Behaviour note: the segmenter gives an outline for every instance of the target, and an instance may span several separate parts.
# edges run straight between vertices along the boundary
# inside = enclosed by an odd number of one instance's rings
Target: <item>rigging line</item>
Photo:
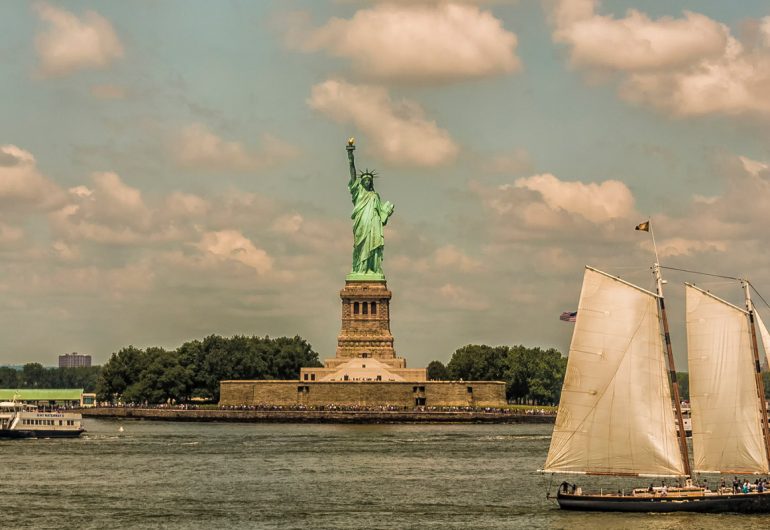
[[[678,268],[660,265],[660,268],[665,269],[696,274],[714,277],[727,279],[740,281],[742,278],[735,277],[723,275],[708,273],[697,271]]]

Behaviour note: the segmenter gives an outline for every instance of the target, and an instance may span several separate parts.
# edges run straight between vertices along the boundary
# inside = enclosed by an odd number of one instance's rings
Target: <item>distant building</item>
[[[59,367],[62,368],[87,367],[91,367],[91,355],[75,353],[76,352],[64,354],[59,356]]]

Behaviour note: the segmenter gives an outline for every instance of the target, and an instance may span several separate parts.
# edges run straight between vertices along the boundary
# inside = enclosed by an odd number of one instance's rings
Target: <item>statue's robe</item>
[[[382,202],[378,193],[374,190],[369,191],[364,188],[360,177],[350,180],[349,187],[354,207],[352,213],[354,241],[352,272],[357,273],[375,273],[382,274],[381,264],[384,247],[384,235],[383,228],[393,211],[393,205],[389,202]]]

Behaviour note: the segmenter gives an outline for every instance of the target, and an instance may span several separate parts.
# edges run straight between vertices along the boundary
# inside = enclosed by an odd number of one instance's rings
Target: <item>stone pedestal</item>
[[[334,368],[354,358],[373,358],[393,368],[406,368],[405,358],[397,357],[393,346],[394,340],[390,330],[390,311],[389,304],[392,296],[385,281],[363,281],[347,280],[345,286],[340,292],[342,303],[342,327],[339,335],[335,358],[325,360],[326,368]]]

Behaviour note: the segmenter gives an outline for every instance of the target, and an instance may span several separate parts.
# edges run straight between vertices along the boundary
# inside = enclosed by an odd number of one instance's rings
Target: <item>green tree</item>
[[[538,404],[557,404],[560,397],[566,365],[566,358],[562,357],[561,353],[554,349],[543,350],[539,347],[529,348],[519,345],[509,349],[508,366],[505,379],[507,383],[507,396],[509,400],[516,400],[517,402],[528,401]]]
[[[141,373],[147,363],[145,352],[131,345],[112,354],[110,360],[104,365],[97,382],[97,399],[111,401],[122,398],[130,386],[138,383]]]
[[[47,370],[40,363],[29,363],[24,365],[21,374],[21,386],[24,388],[50,388],[49,379]]]
[[[449,372],[446,366],[442,362],[435,360],[429,363],[427,367],[427,376],[428,380],[449,380],[450,378]]]
[[[125,396],[127,400],[137,402],[160,403],[171,401],[181,401],[188,397],[191,386],[192,377],[189,370],[180,364],[180,355],[176,350],[168,351],[162,348],[147,348],[146,353],[147,365],[142,371],[138,381],[127,389]]]
[[[0,367],[0,387],[8,389],[15,389],[20,387],[21,377],[20,379],[20,374],[16,369],[8,367]]]
[[[506,361],[509,347],[503,346],[492,347],[485,345],[467,345],[456,350],[447,366],[450,378],[456,380],[467,380],[487,381],[492,380],[503,381],[507,366]]]

